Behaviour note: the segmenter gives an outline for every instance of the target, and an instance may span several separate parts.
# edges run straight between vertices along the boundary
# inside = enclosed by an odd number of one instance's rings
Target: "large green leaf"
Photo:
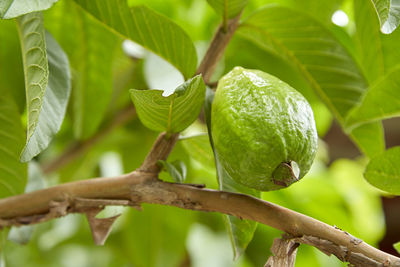
[[[398,164],[400,160],[400,147],[398,146],[392,148],[377,156],[371,159],[365,170],[364,176],[367,181],[376,187],[385,191],[389,192],[393,194],[400,195],[400,165]]]
[[[361,103],[352,110],[349,114],[346,121],[346,126],[349,128],[355,127],[367,123],[397,116],[400,116],[400,100],[399,96],[400,88],[400,68],[390,73],[377,83],[370,88],[366,93]]]
[[[43,102],[36,127],[27,142],[21,154],[21,160],[25,162],[30,160],[46,148],[54,136],[59,130],[64,118],[70,94],[71,85],[70,82],[71,75],[70,74],[68,58],[55,39],[46,31],[46,44],[49,72],[49,78],[47,88],[43,97]]]
[[[259,10],[244,21],[239,29],[239,33],[264,49],[283,57],[295,67],[325,103],[342,125],[348,112],[359,102],[362,95],[367,88],[367,83],[355,61],[331,32],[318,22],[306,15],[289,8],[271,5]],[[373,151],[382,149],[377,147],[369,147],[372,142],[364,143],[365,139],[357,134],[353,134],[353,138],[363,151]],[[377,140],[373,145],[383,143],[376,138],[383,136],[381,128],[372,125],[370,129],[378,131],[373,137]],[[370,157],[374,152],[367,152]]]
[[[192,42],[188,36],[179,26],[169,19],[159,14],[144,6],[128,7],[126,0],[76,0],[74,1],[95,17],[118,33],[138,43],[167,60],[179,70],[180,70],[186,79],[190,78],[195,72],[197,63],[197,58],[196,51]]]
[[[24,144],[24,132],[21,123],[18,109],[12,98],[7,91],[1,91],[0,94],[0,198],[6,197],[22,193],[24,190],[27,179],[27,165],[19,162],[19,156],[20,152]]]
[[[198,75],[187,81],[180,86],[176,88],[174,93],[168,96],[164,96],[163,91],[159,90],[138,90],[134,89],[130,90],[132,99],[135,105],[139,118],[146,127],[156,131],[166,131],[172,133],[180,132],[194,122],[200,112],[204,100],[205,90],[205,85],[201,76],[202,75]]]
[[[207,1],[214,9],[220,16],[222,16],[223,20],[226,21],[229,19],[234,17],[240,13],[247,4],[248,0],[207,0]]]
[[[206,98],[204,107],[206,120],[210,142],[214,152],[214,156],[217,173],[219,188],[220,190],[251,195],[257,197],[261,197],[261,192],[244,186],[239,184],[234,181],[219,162],[218,155],[215,151],[211,134],[211,114],[212,102],[214,97],[214,93],[211,89],[207,88]],[[252,239],[255,231],[257,227],[257,223],[255,221],[247,220],[243,220],[234,216],[227,215],[223,215],[228,233],[231,241],[235,259],[237,259],[245,250]]]
[[[14,20],[0,20],[0,81],[0,89],[6,89],[10,91],[14,98],[18,106],[20,112],[22,113],[26,106],[25,95],[24,75],[23,70],[21,51],[19,44],[19,39],[17,29]],[[2,64],[2,62],[6,63],[8,64]]]
[[[18,18],[17,22],[19,33],[23,60],[24,68],[27,109],[27,140],[29,141],[37,126],[39,120],[39,116],[41,112],[49,76],[48,63],[46,48],[45,32],[43,24],[43,17],[41,11],[24,15]]]
[[[86,139],[95,133],[104,117],[112,97],[113,82],[112,77],[112,62],[115,48],[118,43],[118,38],[93,19],[82,12],[78,11],[77,15],[79,19],[78,28],[81,34],[79,42],[81,48],[79,51],[78,59],[75,60],[74,65],[77,71],[73,94],[74,106],[74,132],[77,137],[81,139]]]
[[[63,1],[56,5],[49,11],[45,13],[44,21],[46,27],[58,41],[68,55],[73,73],[72,94],[73,128],[75,136],[80,139],[86,139],[95,133],[103,119],[110,105],[113,87],[112,72],[113,59],[116,51],[119,39],[116,35],[112,33],[73,2]]]
[[[400,1],[398,0],[371,0],[374,5],[375,8],[379,18],[382,33],[389,34],[393,32],[396,29],[400,22]]]
[[[361,66],[370,84],[371,84],[384,75],[384,62],[382,44],[380,35],[379,23],[375,15],[374,7],[370,1],[360,0],[354,0],[354,16],[356,27],[355,37],[356,39],[357,51],[361,60]]]
[[[45,10],[51,7],[54,3],[58,1],[59,0],[42,0],[38,1],[26,0],[3,0],[1,1],[0,2],[0,18],[4,19],[8,19],[17,17],[28,13]]]

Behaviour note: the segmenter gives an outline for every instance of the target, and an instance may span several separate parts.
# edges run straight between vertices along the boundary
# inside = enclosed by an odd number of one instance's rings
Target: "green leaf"
[[[70,78],[71,78],[68,59],[66,55],[55,39],[46,31],[46,36],[47,54],[49,70],[49,78],[46,90],[43,99],[43,103],[40,108],[38,122],[32,134],[28,140],[21,154],[21,160],[25,162],[29,161],[47,147],[52,139],[59,130],[64,118],[71,90]]]
[[[398,243],[393,244],[393,246],[399,254],[400,252],[400,242],[396,242]]]
[[[0,20],[0,62],[7,62],[7,64],[0,64],[0,90],[4,89],[10,92],[18,106],[20,113],[24,111],[26,105],[25,96],[25,91],[23,67],[22,62],[21,49],[20,49],[18,33],[14,20]]]
[[[174,180],[175,182],[179,183],[183,183],[186,179],[187,170],[186,166],[183,161],[177,160],[170,163],[167,162],[162,160],[159,160],[158,162],[171,176]]]
[[[113,62],[118,46],[120,38],[104,27],[105,26],[93,18],[73,2],[67,1],[62,1],[49,11],[45,13],[44,21],[46,27],[58,41],[68,55],[73,73],[72,88],[72,100],[73,128],[75,137],[79,139],[87,139],[96,132],[106,113],[111,108],[110,104],[112,97],[113,87],[112,70]]]
[[[350,132],[349,136],[353,141],[367,157],[371,158],[385,151],[385,147],[384,130],[381,122],[375,122],[373,123],[365,124],[358,127],[354,129]]]
[[[130,90],[131,96],[137,111],[139,118],[144,125],[149,128],[156,131],[166,131],[170,133],[180,132],[194,122],[200,112],[204,99],[205,89],[205,85],[200,74],[193,78],[187,81],[180,86],[176,88],[174,93],[168,96],[164,96],[162,90],[140,90],[132,89]]]
[[[400,67],[387,75],[377,83],[370,87],[363,98],[362,102],[354,108],[349,114],[346,120],[346,124],[347,128],[353,128],[363,124],[393,117],[400,116],[400,99],[397,94],[400,90]]]
[[[318,22],[307,16],[294,10],[288,8],[275,6],[268,6],[255,13],[244,21],[238,32],[261,47],[282,56],[294,65],[303,76],[341,122],[347,113],[359,100],[363,92],[367,87],[365,79],[353,59],[346,50],[325,27]]]
[[[361,66],[370,84],[371,84],[384,75],[384,64],[383,51],[378,20],[376,17],[376,12],[371,2],[363,0],[354,0],[354,17],[356,25],[355,39],[356,39],[357,51],[361,60]]]
[[[0,18],[4,19],[8,19],[17,17],[28,13],[45,10],[51,7],[54,3],[58,1],[59,0],[42,0],[38,1],[24,0],[3,0],[1,1],[0,2]]]
[[[387,150],[383,153],[371,159],[371,160],[367,166],[364,175],[365,178],[369,183],[378,188],[393,194],[400,195],[400,146],[396,146]]]
[[[367,87],[367,82],[353,58],[335,37],[321,24],[310,17],[289,8],[276,6],[268,6],[259,10],[244,21],[239,29],[239,33],[265,50],[283,57],[297,69],[335,116],[342,125],[347,114],[360,100]],[[364,152],[369,148],[360,140],[355,140]],[[376,145],[383,142],[377,139],[382,136],[379,132],[372,136],[376,141]],[[353,139],[359,138],[359,134],[354,134]],[[370,127],[378,131],[379,127]]]
[[[113,83],[112,76],[112,62],[114,55],[114,50],[118,43],[118,38],[99,23],[80,10],[77,10],[76,14],[78,19],[78,23],[77,28],[80,33],[79,45],[81,49],[74,60],[73,65],[77,70],[73,96],[74,128],[74,135],[80,139],[87,139],[95,133],[103,119],[111,100],[112,96]]]
[[[0,93],[0,198],[6,197],[22,193],[24,190],[27,179],[27,165],[19,162],[19,155],[21,150],[24,145],[24,132],[20,120],[18,109],[11,96],[9,96],[7,91]]]
[[[225,22],[229,19],[234,17],[240,13],[248,3],[248,0],[207,0],[207,1],[211,7],[212,6],[217,13],[218,15],[222,16],[224,22]]]
[[[114,31],[136,42],[167,60],[179,70],[187,80],[195,73],[197,62],[197,56],[195,48],[192,42],[188,36],[179,26],[169,19],[144,6],[139,6],[129,7],[125,0],[74,0],[96,18],[108,26]]]
[[[248,188],[237,183],[232,179],[220,163],[217,155],[214,149],[211,133],[211,113],[212,103],[214,96],[214,92],[207,87],[206,98],[204,106],[206,122],[211,145],[213,149],[219,185],[219,189],[222,190],[232,192],[242,193],[259,197],[261,196],[261,192],[253,189]],[[223,215],[227,230],[229,234],[233,250],[235,260],[243,253],[252,239],[255,231],[257,227],[257,223],[255,221],[247,220],[243,220],[234,216],[227,215]]]
[[[381,28],[381,32],[385,34],[389,34],[391,33],[396,29],[400,22],[400,1],[398,0],[371,0],[374,5],[375,8],[379,18]]]

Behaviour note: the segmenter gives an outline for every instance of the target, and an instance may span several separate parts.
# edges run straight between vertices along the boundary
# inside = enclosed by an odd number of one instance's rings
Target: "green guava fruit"
[[[250,70],[240,67],[236,67],[219,80],[212,107],[211,116],[211,132],[215,150],[221,164],[235,181],[248,187],[264,191],[276,190],[286,187],[302,178],[309,170],[316,154],[318,138],[312,109],[306,99],[292,87],[275,77],[259,70]]]

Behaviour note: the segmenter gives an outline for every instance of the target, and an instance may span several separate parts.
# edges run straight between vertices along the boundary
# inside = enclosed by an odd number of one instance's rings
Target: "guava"
[[[245,69],[241,67],[236,67],[220,79],[212,106],[211,117],[211,132],[215,151],[221,164],[232,178],[237,182],[248,187],[263,191],[277,190],[286,187],[300,179],[309,171],[317,151],[318,137],[312,110],[308,102],[300,93],[284,82],[274,76],[258,70]]]

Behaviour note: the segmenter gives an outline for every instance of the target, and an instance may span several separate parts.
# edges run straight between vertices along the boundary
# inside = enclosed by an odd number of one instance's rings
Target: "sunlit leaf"
[[[378,79],[384,74],[384,61],[382,44],[380,36],[379,22],[376,17],[375,9],[370,1],[358,0],[354,0],[354,16],[356,25],[355,40],[356,38],[357,51],[361,60],[361,68],[363,68],[365,74],[370,84],[374,83]]]
[[[46,33],[46,46],[49,71],[49,78],[46,90],[44,96],[37,125],[32,134],[29,138],[21,154],[21,160],[24,162],[28,161],[45,149],[48,145],[54,136],[59,130],[64,118],[70,94],[71,87],[70,78],[71,78],[68,59],[66,55],[55,39],[48,33]]]
[[[400,242],[396,242],[398,243],[393,244],[393,246],[399,254],[400,252]]]
[[[353,129],[349,134],[349,136],[353,141],[360,149],[362,153],[371,158],[381,153],[385,150],[385,146],[384,131],[383,126],[381,122],[374,122],[372,123],[365,124]]]
[[[27,179],[27,165],[19,162],[19,155],[21,150],[24,145],[24,132],[20,120],[18,109],[12,98],[7,92],[2,91],[0,94],[0,198],[2,198],[22,193],[24,190]]]
[[[386,76],[380,81],[369,89],[365,95],[361,103],[350,112],[346,121],[346,125],[350,128],[355,127],[361,124],[393,117],[400,116],[400,99],[399,95],[400,87],[400,69],[397,69]]]
[[[136,42],[167,60],[179,70],[180,70],[186,79],[190,78],[195,72],[197,63],[197,56],[196,51],[192,42],[188,36],[179,26],[169,19],[144,6],[140,6],[128,7],[126,0],[74,0],[96,18],[108,26],[114,31]]]
[[[191,124],[197,117],[203,104],[205,91],[205,85],[200,75],[198,75],[187,81],[180,86],[176,88],[174,93],[168,96],[164,96],[164,92],[160,90],[138,90],[134,89],[130,90],[132,99],[136,107],[139,118],[146,127],[156,131],[166,131],[172,133],[180,132]]]
[[[382,33],[389,34],[393,32],[396,29],[400,22],[400,1],[398,0],[371,0],[374,5],[375,8],[379,18]]]
[[[387,150],[383,153],[371,159],[371,160],[367,166],[364,175],[365,178],[369,183],[378,188],[393,194],[400,195],[400,164],[399,166],[400,158],[400,147],[398,146]]]
[[[239,29],[239,33],[262,48],[283,57],[293,65],[320,97],[342,125],[347,114],[360,100],[368,85],[356,62],[331,32],[326,29],[323,25],[306,15],[289,8],[276,6],[267,6],[252,15],[244,21]],[[367,151],[368,148],[358,134],[354,134],[353,138],[363,151]],[[378,132],[372,137],[378,141],[372,144],[380,144],[381,140],[376,139],[383,135]],[[376,126],[370,129],[380,130]],[[379,150],[378,146],[373,150]]]
[[[24,0],[3,0],[1,1],[0,2],[0,18],[4,19],[8,19],[17,17],[28,13],[45,10],[51,7],[54,3],[58,1],[59,0],[42,0],[38,1]]]

